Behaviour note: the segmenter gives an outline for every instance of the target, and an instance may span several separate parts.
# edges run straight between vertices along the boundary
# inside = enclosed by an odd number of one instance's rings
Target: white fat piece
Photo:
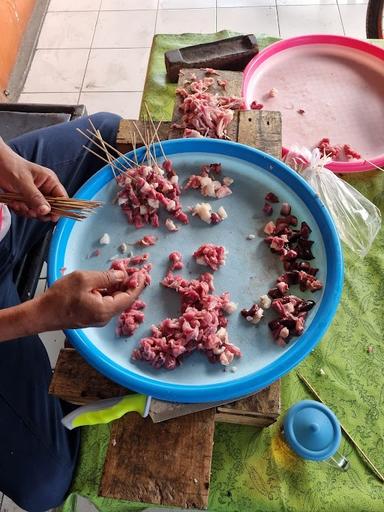
[[[100,245],[106,245],[110,244],[111,240],[111,239],[108,233],[104,233],[100,239],[99,240]]]

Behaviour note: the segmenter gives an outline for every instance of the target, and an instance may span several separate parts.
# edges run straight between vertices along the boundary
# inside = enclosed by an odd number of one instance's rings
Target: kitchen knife
[[[128,412],[138,412],[143,418],[150,416],[154,423],[165,421],[169,419],[205,410],[233,402],[235,399],[214,402],[185,404],[181,403],[166,402],[141,394],[132,394],[124,396],[102,400],[79,407],[61,419],[63,425],[70,430],[82,426],[108,423],[116,419],[120,418]]]

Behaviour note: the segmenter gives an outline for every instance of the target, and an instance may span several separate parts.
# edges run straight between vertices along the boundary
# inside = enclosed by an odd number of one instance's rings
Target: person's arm
[[[15,201],[8,204],[16,213],[41,220],[47,220],[58,221],[58,216],[49,214],[51,209],[44,196],[67,197],[66,191],[53,171],[40,165],[27,161],[12,150],[0,137],[0,187],[3,191],[17,193],[23,195],[23,201]]]
[[[112,317],[129,308],[138,297],[144,288],[144,278],[142,274],[139,275],[139,284],[137,288],[120,291],[126,275],[123,271],[110,270],[105,272],[87,271],[76,271],[58,280],[45,293],[38,297],[16,306],[0,310],[0,341],[13,340],[25,336],[53,330],[105,325]]]

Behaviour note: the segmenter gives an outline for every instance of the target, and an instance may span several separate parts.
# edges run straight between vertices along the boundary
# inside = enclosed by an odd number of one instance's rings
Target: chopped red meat
[[[265,196],[265,201],[267,201],[271,203],[278,203],[279,201],[279,199],[274,193],[270,192]]]
[[[129,258],[117,259],[112,262],[111,268],[117,270],[123,270],[126,274],[126,278],[116,291],[123,291],[137,287],[139,283],[138,279],[141,273],[144,277],[145,285],[149,285],[151,281],[149,273],[152,267],[151,264],[147,263],[149,255],[146,252],[145,254]],[[118,319],[116,330],[116,334],[119,336],[131,336],[142,322],[144,321],[144,314],[141,310],[145,308],[145,303],[141,300],[136,300],[131,307],[121,313]]]
[[[345,144],[331,145],[329,138],[322,138],[316,147],[324,154],[331,157],[334,160],[343,161],[347,161],[351,159],[360,159],[361,155],[356,151],[352,148],[350,144]]]
[[[144,247],[151,246],[155,245],[157,241],[157,237],[150,235],[145,235],[143,238],[135,242],[135,245],[138,245]]]
[[[215,75],[220,76],[220,73],[216,70],[212,68],[206,67],[208,68],[201,68],[204,72],[205,70],[205,74],[210,75]]]
[[[184,191],[190,188],[200,190],[201,194],[206,197],[210,197],[223,198],[233,193],[229,186],[229,185],[233,183],[233,179],[228,177],[223,178],[222,182],[217,179],[217,176],[210,176],[210,173],[218,175],[221,174],[221,163],[213,163],[209,165],[203,165],[200,171],[200,175],[191,175],[184,187]]]
[[[136,330],[139,326],[144,320],[144,314],[141,310],[145,308],[146,304],[140,300],[136,300],[130,308],[122,312],[119,317],[116,329],[117,336],[131,336]]]
[[[253,110],[259,110],[263,109],[264,105],[262,103],[258,103],[256,100],[251,103],[250,108]]]
[[[296,336],[300,336],[303,332],[305,324],[305,320],[309,311],[313,308],[315,302],[311,300],[304,300],[294,295],[291,295],[273,300],[272,307],[278,314],[280,317],[269,322],[269,328],[271,329],[273,337],[280,346],[285,346],[289,341],[292,335]]]
[[[254,324],[258,324],[261,320],[263,316],[264,311],[263,310],[259,305],[255,304],[253,304],[248,310],[244,308],[241,312],[241,315],[249,322]]]
[[[184,138],[203,138],[203,134],[202,136],[201,133],[196,130],[188,128],[185,128],[183,135]]]
[[[273,213],[273,208],[269,203],[265,203],[262,209],[262,210],[267,216],[271,216]]]
[[[225,314],[231,304],[228,291],[219,296],[210,294],[213,289],[213,275],[207,273],[200,276],[200,278],[189,281],[181,277],[169,273],[162,282],[164,286],[174,289],[181,295],[181,316],[173,319],[168,318],[156,326],[152,326],[152,335],[141,340],[138,348],[134,350],[132,355],[133,359],[146,361],[154,367],[172,370],[182,362],[183,357],[197,350],[203,352],[212,363],[219,362],[224,365],[230,364],[234,358],[242,356],[240,350],[229,341],[226,327],[228,321]]]
[[[225,80],[217,79],[217,81],[218,85],[224,89],[225,90],[227,86],[228,82],[229,81]]]
[[[308,239],[312,231],[307,222],[302,222],[299,229],[295,229],[299,221],[291,212],[291,206],[287,203],[282,203],[280,212],[282,216],[274,221],[268,222],[264,228],[265,242],[269,245],[272,252],[278,254],[286,272],[277,277],[276,286],[268,291],[268,297],[264,297],[263,304],[268,303],[268,298],[274,299],[271,306],[279,314],[279,318],[269,322],[269,326],[278,345],[285,346],[290,340],[292,336],[300,336],[304,330],[306,317],[310,309],[315,305],[314,301],[302,299],[293,295],[287,295],[291,285],[299,285],[301,291],[309,290],[313,292],[319,290],[323,287],[322,282],[315,277],[319,269],[311,267],[307,260],[315,259],[312,253],[313,240]],[[271,192],[264,198],[270,202],[279,202],[278,198]],[[255,308],[252,312],[256,314],[258,310]]]
[[[205,244],[197,248],[199,249],[192,254],[198,264],[203,265],[209,266],[213,271],[218,270],[221,266],[225,264],[226,251],[223,246],[219,246],[212,244]]]
[[[159,219],[158,214],[161,207],[167,210],[169,214],[176,218],[183,217],[183,222],[188,224],[188,217],[182,211],[182,206],[180,200],[181,191],[178,182],[178,176],[173,168],[171,160],[168,159],[164,161],[162,168],[155,164],[151,166],[145,165],[141,165],[130,169],[120,174],[116,179],[121,190],[118,192],[117,201],[130,224],[134,224],[136,228],[141,228],[146,224],[150,224],[155,227],[159,227]]]
[[[220,207],[217,212],[212,212],[212,206],[208,203],[198,203],[193,207],[191,208],[192,216],[197,215],[200,219],[209,224],[216,224],[227,218],[227,214],[224,208]]]
[[[182,118],[181,123],[175,126],[179,128],[194,130],[205,136],[216,138],[227,138],[227,128],[233,118],[233,110],[244,109],[245,105],[242,98],[218,96],[217,94],[213,94],[208,90],[215,80],[210,77],[206,77],[200,80],[195,80],[181,88],[177,88],[176,93],[180,95],[182,99],[179,109],[182,114]]]
[[[149,285],[151,283],[151,279],[149,273],[152,267],[152,265],[145,262],[148,260],[149,255],[146,253],[142,255],[130,258],[116,259],[112,261],[110,269],[121,270],[126,273],[127,277],[123,282],[120,287],[120,289],[136,288],[138,285],[138,277],[140,273],[144,275],[145,279],[145,285]],[[142,265],[141,269],[138,265]]]
[[[169,254],[169,259],[171,263],[169,270],[169,272],[182,269],[184,265],[182,260],[182,256],[180,252],[176,251],[173,252]]]

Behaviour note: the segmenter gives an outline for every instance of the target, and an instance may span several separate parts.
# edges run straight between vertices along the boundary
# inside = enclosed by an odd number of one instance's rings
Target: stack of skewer
[[[102,205],[102,202],[98,201],[90,201],[64,197],[56,197],[46,196],[45,198],[51,207],[51,214],[69,218],[75,220],[83,220],[87,218],[89,214]],[[8,205],[14,202],[25,202],[25,198],[21,195],[16,193],[0,193],[0,203]]]

